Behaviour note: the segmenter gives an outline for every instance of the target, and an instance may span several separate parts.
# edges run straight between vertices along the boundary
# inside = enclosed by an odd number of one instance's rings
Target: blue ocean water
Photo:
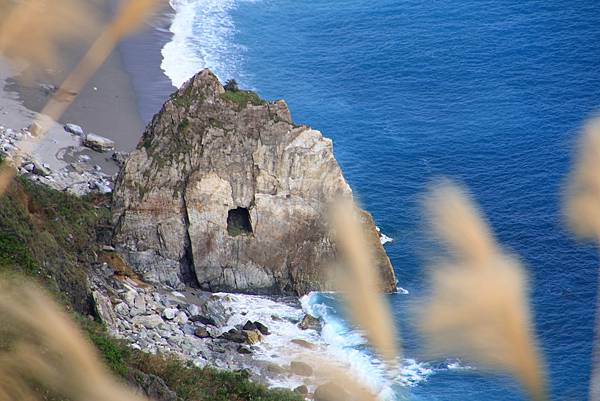
[[[266,99],[286,98],[295,121],[315,127],[334,140],[334,152],[357,197],[375,218],[382,231],[395,240],[386,246],[401,285],[411,293],[389,296],[402,337],[405,356],[421,363],[421,379],[393,385],[398,398],[413,400],[509,401],[525,399],[509,378],[484,375],[476,369],[453,369],[455,361],[427,361],[419,347],[420,342],[410,323],[408,309],[426,288],[428,245],[420,201],[430,182],[443,175],[463,183],[479,202],[502,246],[520,256],[528,271],[537,332],[547,361],[552,400],[586,400],[590,368],[598,261],[594,248],[574,241],[563,226],[560,210],[561,189],[569,166],[572,148],[582,122],[600,108],[600,2],[589,0],[560,1],[388,0],[310,0],[171,0],[178,11],[171,48],[165,48],[163,67],[176,85],[202,67],[210,67],[224,80],[235,77],[243,86],[254,88]],[[322,305],[335,305],[325,294],[312,301]]]

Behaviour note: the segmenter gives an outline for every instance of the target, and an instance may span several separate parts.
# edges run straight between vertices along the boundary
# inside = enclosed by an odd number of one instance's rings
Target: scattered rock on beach
[[[259,332],[263,335],[270,335],[268,327],[260,322],[256,321],[255,320],[254,324]]]
[[[314,401],[326,401],[345,400],[349,398],[349,394],[347,393],[345,389],[334,383],[331,382],[318,386],[315,390],[313,397]]]
[[[111,157],[113,161],[117,162],[116,163],[119,167],[123,166],[128,156],[128,153],[119,151],[115,152],[114,152]]]
[[[316,347],[317,346],[305,340],[301,339],[292,339],[291,342],[292,343],[300,346],[307,349],[315,349]]]
[[[241,332],[234,328],[222,334],[221,337],[222,338],[229,341],[237,343],[245,343],[246,341],[246,336]]]
[[[248,347],[241,345],[237,347],[237,352],[241,354],[251,354],[252,352]]]
[[[30,135],[36,136],[40,135],[42,131],[42,126],[37,122],[33,122],[28,128],[27,130],[32,134]]]
[[[301,385],[297,387],[293,389],[293,391],[299,394],[306,395],[308,394],[308,389],[306,385]]]
[[[302,330],[312,329],[313,330],[317,330],[317,331],[321,330],[321,323],[319,319],[309,314],[306,314],[302,320],[298,325]]]
[[[156,315],[150,315],[146,316],[137,316],[132,319],[132,323],[151,329],[155,328],[164,323],[163,319],[160,316]]]
[[[252,345],[256,344],[260,342],[262,338],[262,336],[258,330],[243,330],[242,332],[245,337],[245,341],[249,344]]]
[[[57,88],[55,85],[42,83],[43,84],[39,84],[39,88],[47,95],[50,95],[56,92]]]
[[[208,317],[201,315],[194,315],[189,319],[193,322],[198,322],[204,324],[204,325],[217,326],[217,324],[213,318],[212,317]]]
[[[168,320],[172,320],[176,317],[178,310],[173,308],[165,308],[163,312],[163,317]]]
[[[83,143],[85,147],[86,146],[97,151],[102,152],[109,151],[114,149],[115,145],[114,141],[109,139],[93,133],[90,133],[85,136]]]
[[[197,337],[202,338],[210,338],[211,336],[207,329],[203,327],[199,327],[201,328],[196,329],[194,333]]]
[[[290,371],[294,374],[301,376],[311,376],[313,373],[313,369],[311,366],[304,362],[298,361],[292,361],[290,364]]]
[[[37,161],[33,161],[33,167],[34,165],[33,172],[34,174],[45,177],[49,176],[51,173],[50,169],[41,163]]]
[[[84,132],[81,126],[75,124],[69,123],[68,123],[64,125],[64,130],[72,134],[77,135],[82,137],[84,136]]]

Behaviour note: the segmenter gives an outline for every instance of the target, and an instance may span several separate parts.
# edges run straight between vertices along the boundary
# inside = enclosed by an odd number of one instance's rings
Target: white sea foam
[[[386,245],[385,244],[393,241],[393,238],[392,238],[381,232],[380,228],[378,227],[376,227],[377,232],[379,233],[380,241],[382,245]]]
[[[425,365],[411,359],[404,360],[397,372],[386,372],[384,364],[367,350],[365,337],[348,326],[333,307],[323,302],[324,297],[334,297],[333,293],[312,293],[300,298],[300,306],[294,302],[277,302],[267,297],[237,294],[222,294],[225,305],[238,313],[228,322],[229,327],[244,323],[248,320],[259,321],[268,326],[272,334],[264,337],[263,341],[255,346],[255,358],[285,366],[294,360],[306,358],[309,351],[291,342],[292,339],[301,339],[316,345],[319,356],[337,365],[348,369],[357,379],[379,395],[382,400],[394,399],[392,385],[413,386],[425,379],[433,371]],[[306,312],[321,319],[323,325],[321,334],[314,330],[302,330],[296,325]],[[302,379],[293,375],[270,382],[271,386],[283,386],[291,388],[304,383]]]
[[[203,68],[209,68],[222,80],[233,78],[239,79],[241,59],[244,51],[243,47],[235,43],[235,27],[230,13],[236,7],[236,0],[170,0],[170,4],[174,12],[172,23],[169,29],[173,36],[171,40],[163,47],[161,68],[176,87],[180,87],[183,83]]]

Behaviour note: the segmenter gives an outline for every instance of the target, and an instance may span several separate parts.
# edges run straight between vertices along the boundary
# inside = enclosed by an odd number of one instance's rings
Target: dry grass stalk
[[[341,254],[344,267],[343,271],[338,280],[350,317],[357,326],[364,331],[369,342],[390,367],[396,363],[399,352],[397,343],[398,339],[389,306],[380,291],[380,277],[371,250],[368,246],[359,213],[352,202],[340,201],[333,209],[332,218],[336,232],[336,243]]]
[[[28,153],[34,145],[38,143],[54,122],[58,120],[70,105],[84,86],[108,57],[122,38],[138,29],[141,24],[158,10],[160,6],[164,4],[164,0],[129,0],[119,11],[117,15],[96,40],[81,61],[65,80],[40,113],[36,122],[40,128],[35,141],[30,141],[22,146],[20,152],[14,157],[17,165],[19,164],[23,155]],[[4,193],[15,173],[15,169],[5,163],[0,169],[0,196]],[[62,25],[67,25],[63,20]]]
[[[0,284],[0,320],[3,324],[3,339],[7,334],[15,341],[0,352],[0,401],[38,400],[42,398],[39,393],[39,385],[55,394],[72,400],[91,401],[144,401],[145,399],[134,394],[122,384],[115,381],[102,364],[92,346],[84,339],[75,325],[48,296],[44,295],[41,290],[29,285],[15,285],[15,283],[4,282]]]
[[[600,117],[587,123],[582,137],[579,144],[575,165],[568,181],[568,188],[565,206],[567,221],[572,231],[582,238],[600,241]]]
[[[39,70],[46,68],[55,69],[59,68],[60,48],[63,44],[91,39],[97,32],[99,25],[95,1],[77,0],[24,0],[16,2],[11,0],[0,0],[0,53],[12,62],[25,61],[34,69]]]
[[[346,369],[337,366],[319,357],[313,357],[312,360],[316,367],[315,372],[316,376],[322,379],[334,384],[344,391],[341,391],[326,395],[327,401],[379,401],[379,397],[366,387],[360,384],[360,381],[355,377]]]
[[[600,118],[595,118],[587,123],[578,146],[574,168],[569,177],[564,207],[568,225],[573,232],[581,238],[596,241],[600,246]],[[596,328],[593,359],[589,393],[589,400],[600,400],[600,334]],[[600,299],[598,299],[596,311],[600,311]],[[598,315],[596,316],[596,327],[598,327]]]
[[[526,278],[522,267],[516,259],[504,253],[497,245],[485,222],[465,193],[451,184],[442,184],[433,190],[427,202],[433,228],[452,256],[445,261],[432,272],[432,290],[423,310],[418,312],[420,327],[426,338],[428,349],[432,354],[442,356],[458,356],[481,367],[509,373],[517,377],[533,400],[546,400],[544,375],[533,332],[528,303]]]

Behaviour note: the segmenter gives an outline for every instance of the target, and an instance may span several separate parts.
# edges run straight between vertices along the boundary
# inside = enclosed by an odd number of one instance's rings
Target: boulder
[[[335,235],[328,218],[330,204],[340,198],[352,198],[352,193],[333,154],[332,142],[310,127],[294,124],[285,101],[266,102],[251,93],[240,91],[238,96],[232,97],[209,70],[203,70],[187,82],[169,99],[147,127],[137,148],[129,156],[116,182],[113,200],[114,243],[143,278],[150,283],[163,284],[162,266],[169,266],[183,282],[187,273],[192,270],[194,279],[204,290],[275,294],[304,294],[314,290],[336,289],[335,272],[330,262],[336,257]],[[392,292],[397,288],[391,264],[381,244],[371,216],[363,212],[365,231],[376,258],[383,291]],[[150,252],[161,263],[136,256]]]
[[[173,320],[177,316],[178,310],[174,308],[165,308],[163,311],[163,317],[168,320]]]
[[[241,345],[237,347],[237,352],[241,354],[252,354],[252,349],[251,351],[248,347]]]
[[[35,160],[33,162],[34,169],[33,167],[33,173],[37,175],[43,176],[45,177],[51,175],[51,170],[41,163]]]
[[[141,316],[136,316],[131,320],[134,325],[142,326],[148,329],[153,329],[159,326],[164,323],[163,319],[159,316],[155,314],[151,315]]]
[[[186,306],[186,309],[191,317],[192,316],[200,315],[200,308],[196,305],[194,304],[190,304]]]
[[[309,342],[305,340],[301,339],[292,339],[291,342],[292,343],[300,346],[301,347],[308,349],[316,349],[316,345]]]
[[[301,385],[293,389],[294,392],[299,394],[306,395],[308,394],[308,389],[306,385]]]
[[[201,328],[197,328],[194,333],[197,337],[202,338],[210,338],[211,336],[207,329],[203,327],[199,327]]]
[[[267,363],[266,368],[265,368],[267,372],[274,374],[279,375],[286,373],[286,370],[282,367],[279,365],[269,362],[271,363]]]
[[[117,327],[117,318],[112,307],[110,299],[98,291],[92,291],[92,297],[94,304],[95,310],[97,315],[104,324],[109,328],[113,329]]]
[[[349,400],[350,396],[346,390],[342,387],[334,383],[330,382],[319,386],[315,389],[313,396],[314,401],[334,401]]]
[[[128,154],[126,152],[122,152],[118,151],[112,154],[111,159],[116,162],[117,165],[121,167],[122,166],[123,166],[127,158]]]
[[[227,332],[224,333],[219,337],[232,342],[241,343],[245,343],[247,339],[246,335],[243,333],[235,329],[232,329]]]
[[[244,325],[243,328],[243,330],[257,330],[257,329],[256,325],[252,322],[248,320]]]
[[[188,321],[188,317],[186,313],[182,311],[179,311],[173,320],[176,323],[180,325],[183,325],[187,323]]]
[[[129,369],[127,376],[128,382],[132,384],[134,388],[137,388],[142,394],[150,399],[158,401],[177,401],[177,394],[167,386],[163,379],[155,375],[145,373],[137,369]]]
[[[202,315],[195,315],[189,319],[193,322],[197,322],[206,325],[215,326],[216,328],[217,324],[213,318],[204,316]]]
[[[245,340],[248,344],[253,345],[258,343],[262,340],[262,336],[260,332],[257,330],[243,330],[242,332],[245,337]]]
[[[319,319],[309,314],[306,314],[302,320],[298,325],[302,330],[312,329],[313,330],[320,331],[321,329],[321,323]]]
[[[311,366],[304,362],[298,361],[292,361],[290,364],[290,371],[294,374],[301,376],[311,376],[313,373],[313,369]]]
[[[70,123],[68,123],[64,125],[64,130],[69,133],[83,137],[84,137],[84,132],[82,127],[78,125]]]
[[[254,323],[255,326],[259,331],[262,335],[270,335],[268,327],[260,322],[256,321]]]
[[[93,133],[90,133],[85,136],[83,141],[83,145],[97,151],[102,152],[109,151],[114,149],[115,145],[114,141],[109,139]]]

